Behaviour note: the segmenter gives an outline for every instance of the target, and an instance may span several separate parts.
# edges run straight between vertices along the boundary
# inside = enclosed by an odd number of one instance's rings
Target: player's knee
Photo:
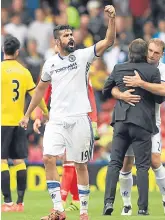
[[[24,160],[22,159],[15,159],[14,161],[13,159],[13,164],[16,165],[24,163]]]
[[[123,166],[121,171],[124,172],[128,172],[132,170],[133,165],[134,161],[134,157],[130,156],[126,156],[124,160]]]
[[[152,156],[152,169],[156,169],[160,167],[161,165],[161,159],[160,154],[156,153],[153,153]]]
[[[50,166],[55,165],[56,161],[55,157],[50,155],[44,155],[43,157],[43,161],[45,166],[49,166],[50,164]]]
[[[87,170],[87,164],[86,163],[84,164],[75,163],[75,165],[77,172],[82,172]]]

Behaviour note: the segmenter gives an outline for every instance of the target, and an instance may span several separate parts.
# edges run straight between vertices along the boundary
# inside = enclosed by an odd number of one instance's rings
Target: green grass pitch
[[[163,209],[162,204],[161,197],[160,193],[156,192],[154,192],[150,193],[149,198],[149,206],[150,216],[137,216],[137,207],[136,203],[137,199],[137,193],[135,192],[132,193],[133,212],[133,216],[122,216],[120,215],[122,207],[122,201],[118,191],[114,207],[115,209],[112,216],[102,216],[103,202],[103,198],[104,194],[101,192],[97,191],[91,193],[90,199],[89,212],[90,220],[106,220],[110,219],[115,220],[144,220],[142,219],[149,220],[165,220],[165,216],[163,213]],[[48,213],[52,206],[51,200],[49,197],[48,192],[44,191],[45,192],[26,192],[25,199],[25,209],[24,213],[2,213],[1,219],[4,220],[40,220],[40,218]],[[79,213],[80,212],[77,211],[73,212],[67,213],[67,220],[79,220]],[[13,200],[17,199],[16,198],[16,194],[14,191],[13,196]]]

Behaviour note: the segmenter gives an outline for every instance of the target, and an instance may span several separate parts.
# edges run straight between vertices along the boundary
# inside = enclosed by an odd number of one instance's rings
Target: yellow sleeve
[[[33,80],[31,73],[27,70],[26,84],[26,90],[28,91],[33,90],[36,86]]]

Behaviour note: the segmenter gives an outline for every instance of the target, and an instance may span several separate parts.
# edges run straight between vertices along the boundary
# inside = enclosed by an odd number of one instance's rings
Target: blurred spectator
[[[101,58],[98,58],[94,60],[90,68],[89,72],[89,76],[91,80],[94,91],[96,102],[97,107],[97,111],[99,112],[101,111],[102,95],[102,91],[106,78],[107,80],[108,74],[105,63],[103,61]]]
[[[113,4],[116,10],[116,15],[119,16],[123,16],[125,17],[130,15],[129,4],[129,0],[121,0],[123,1],[119,0],[113,0]]]
[[[76,45],[76,49],[81,49],[85,48],[84,44],[83,43],[83,36],[80,29],[75,30],[73,32],[73,36],[75,40]]]
[[[152,37],[157,38],[158,38],[165,42],[165,19],[161,19],[160,21],[159,19],[158,25],[158,29],[159,29],[157,33]]]
[[[29,40],[28,39],[27,46],[27,50],[25,51],[21,51],[20,54],[19,58],[24,64],[27,69],[31,72],[33,79],[34,83],[37,84],[41,70],[41,69],[43,65],[44,60],[43,55],[37,52],[37,42],[33,39]]]
[[[155,38],[158,38],[165,42],[165,19],[160,19],[158,23],[158,32],[154,34],[156,35],[152,36]],[[163,56],[161,59],[162,62],[165,63],[165,50]]]
[[[68,24],[67,15],[66,11],[67,9],[67,4],[66,6],[65,2],[61,1],[58,1],[58,5],[59,13],[54,15],[54,23],[57,25],[63,25]]]
[[[80,28],[83,39],[83,43],[85,47],[88,47],[93,45],[94,44],[92,35],[88,32],[89,16],[85,14],[84,13],[81,17],[80,24]]]
[[[24,6],[23,0],[13,0],[12,3],[12,5],[10,11],[11,14],[15,13],[19,14],[19,15],[21,19],[22,23],[27,25],[32,21],[32,17],[30,15],[29,10],[27,10]]]
[[[104,20],[104,14],[102,10],[102,6],[100,1],[94,0],[90,0],[87,4],[87,9],[89,13],[90,18],[89,22],[88,27],[89,32],[92,34],[94,40],[94,44],[95,43],[103,39],[104,39],[106,32],[107,28],[105,27]]]
[[[49,48],[49,42],[53,33],[53,25],[45,22],[45,15],[42,9],[37,9],[35,12],[35,18],[36,20],[31,23],[28,30],[28,39],[35,39],[37,43],[37,48],[38,52],[44,55],[45,51]]]
[[[20,42],[22,48],[24,46],[26,38],[27,38],[27,33],[28,29],[27,29],[26,25],[22,24],[21,18],[19,14],[17,13],[13,13],[15,14],[12,14],[11,18],[11,22],[5,25],[4,27],[4,31],[8,34],[10,34],[17,38]]]
[[[8,23],[9,21],[9,14],[7,10],[8,9],[2,8],[1,11],[1,25],[4,25]]]
[[[6,34],[4,26],[5,25],[1,25],[1,50],[4,43],[4,41]]]
[[[80,24],[80,16],[78,10],[72,5],[67,4],[63,1],[60,1],[58,7],[59,5],[59,11],[60,11],[59,15],[57,15],[55,16],[55,20],[54,20],[56,25],[61,24],[67,24],[74,28],[79,28]]]
[[[72,6],[68,6],[67,9],[66,13],[67,12],[68,23],[71,27],[75,28],[79,28],[80,26],[80,16],[78,10],[77,11],[76,7]]]
[[[50,45],[49,49],[45,52],[44,60],[46,60],[55,54],[55,47],[54,49],[55,45],[55,41],[53,35],[50,40]]]
[[[103,58],[107,66],[107,69],[108,73],[111,73],[115,65],[119,63],[123,63],[123,62],[127,61],[128,56],[127,52],[122,49],[119,43],[119,38],[117,37],[115,41],[113,46],[108,50],[104,53]]]
[[[155,28],[152,21],[148,20],[150,21],[146,21],[144,24],[143,29],[143,39],[148,42],[153,36],[155,32]]]
[[[150,0],[150,3],[152,15],[153,20],[155,25],[157,26],[159,20],[161,19],[165,19],[165,0]]]
[[[150,0],[129,0],[130,4],[129,3],[131,13],[133,17],[133,29],[135,36],[135,38],[142,38],[143,34],[143,32],[142,27],[144,23],[149,17],[151,13],[150,4]]]
[[[119,44],[123,47],[125,45],[127,45],[128,46],[134,38],[135,38],[133,33],[132,30],[127,29],[126,22],[126,17],[117,16],[116,19],[116,33],[118,34]]]
[[[49,6],[52,10],[53,15],[56,15],[54,16],[59,15],[60,11],[58,5],[59,7],[59,0],[41,0],[41,6],[44,7],[45,5],[49,5]]]
[[[53,16],[51,8],[47,6],[46,5],[43,9],[45,14],[45,22],[48,23],[53,23]]]

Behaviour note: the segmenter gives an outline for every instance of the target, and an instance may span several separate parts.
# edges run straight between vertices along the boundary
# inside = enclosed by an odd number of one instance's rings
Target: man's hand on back
[[[134,71],[135,75],[136,76],[124,76],[123,81],[124,82],[126,86],[131,87],[141,87],[143,81],[140,76],[138,72],[136,70]]]
[[[135,91],[134,89],[130,89],[128,90],[124,91],[126,92],[121,93],[120,98],[120,99],[133,106],[135,106],[135,104],[139,102],[141,98],[139,95],[136,95],[130,94]]]

